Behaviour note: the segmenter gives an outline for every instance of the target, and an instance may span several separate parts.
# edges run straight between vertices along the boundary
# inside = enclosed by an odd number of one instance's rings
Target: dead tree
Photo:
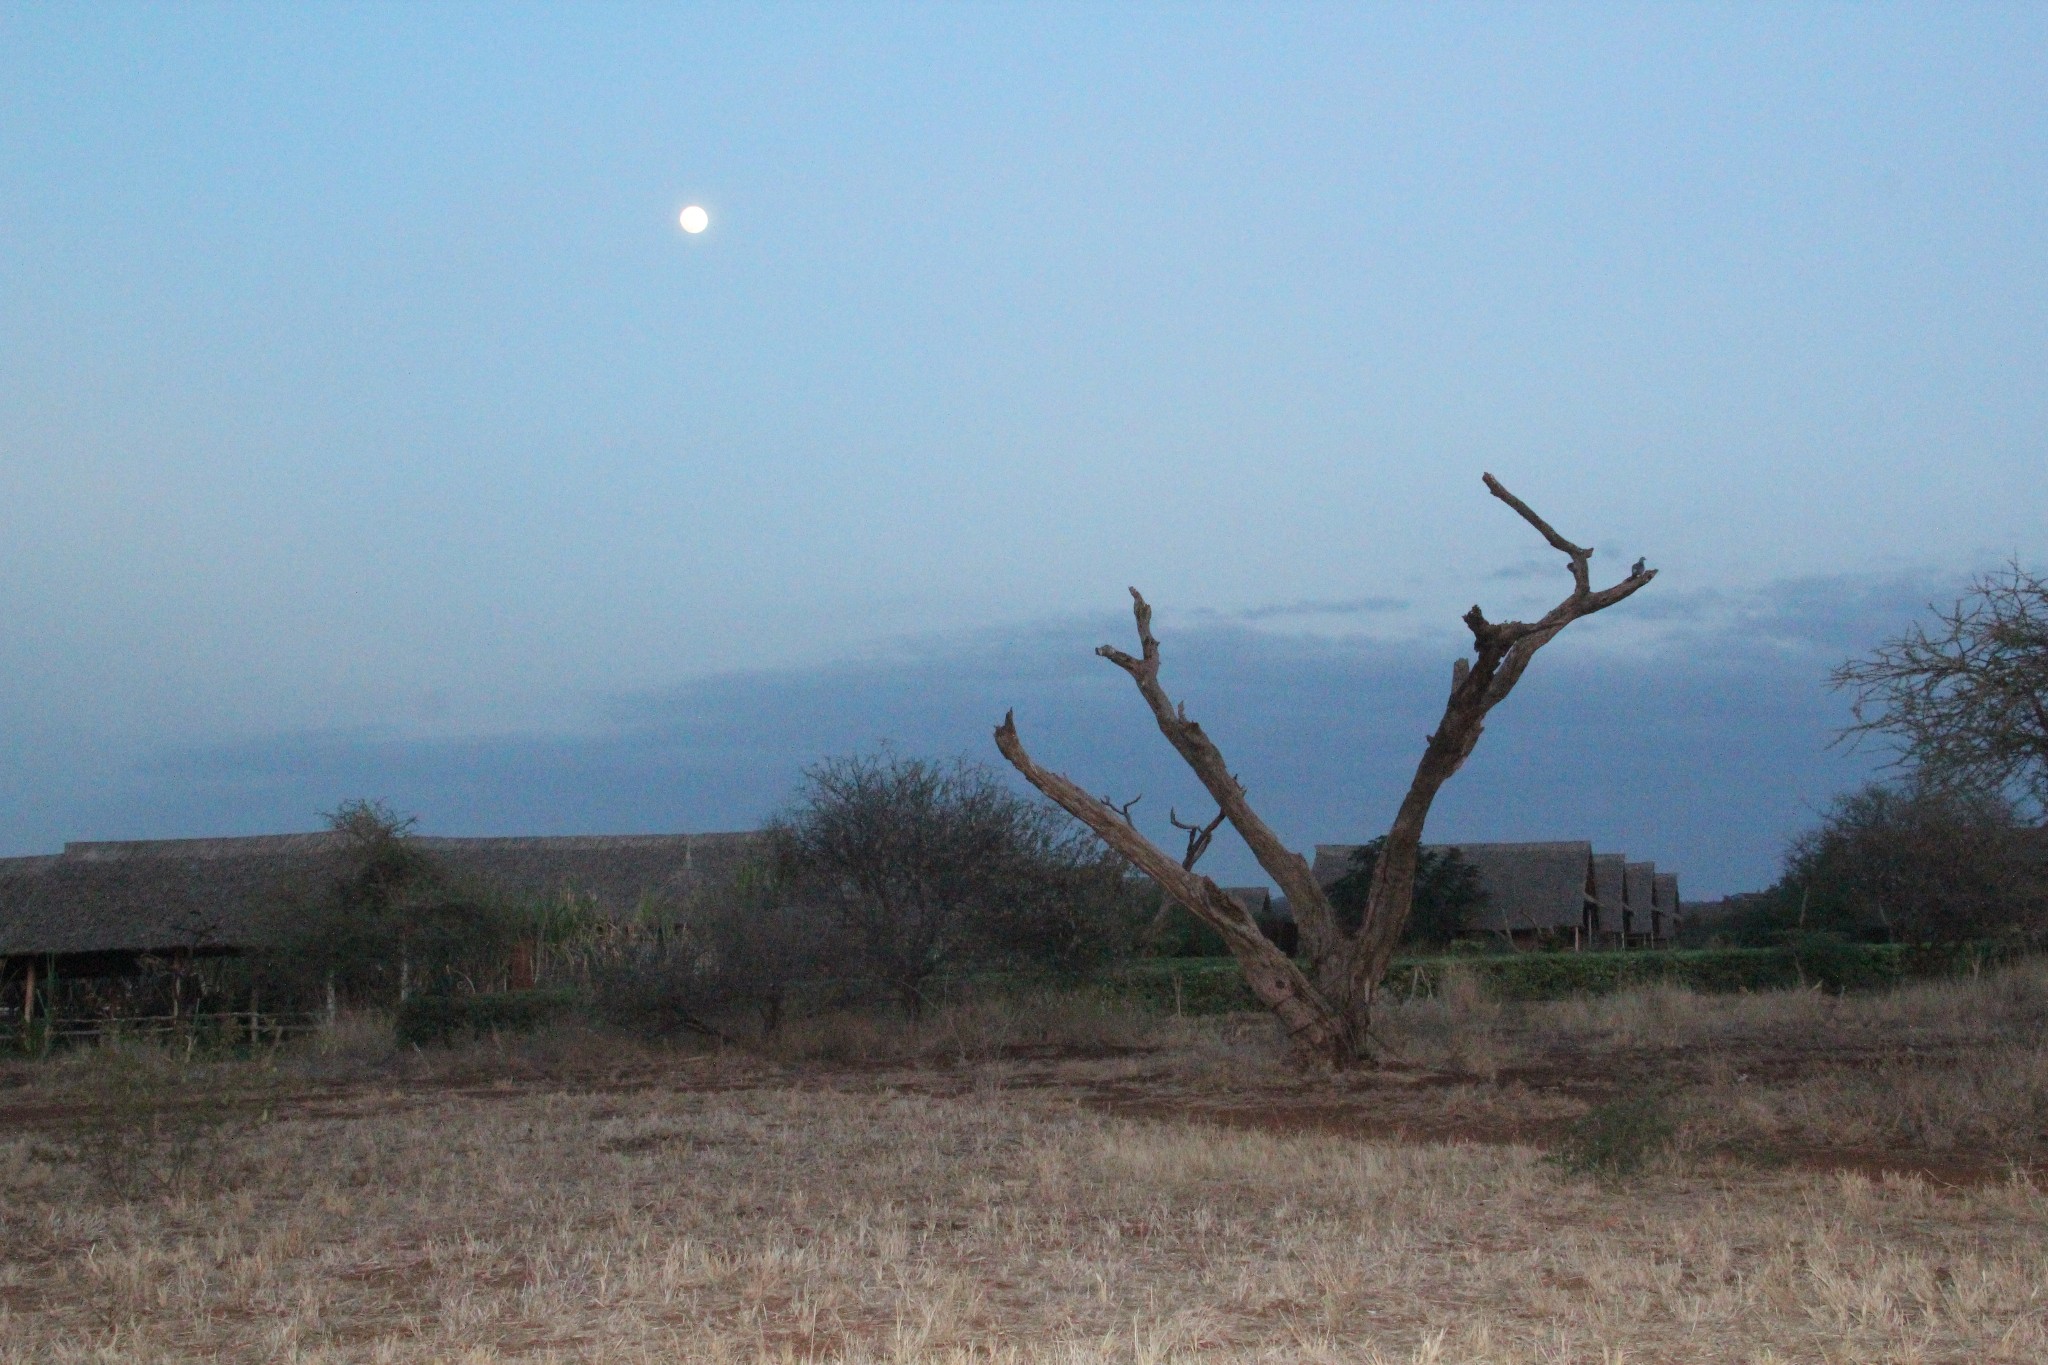
[[[1473,657],[1453,663],[1451,691],[1376,861],[1365,912],[1356,931],[1344,931],[1306,859],[1288,848],[1252,807],[1217,746],[1160,682],[1160,650],[1151,628],[1151,608],[1135,587],[1131,591],[1141,652],[1137,658],[1106,644],[1096,652],[1129,673],[1165,735],[1290,902],[1299,932],[1301,960],[1290,958],[1264,936],[1249,912],[1186,861],[1177,861],[1137,830],[1118,808],[1032,760],[1019,739],[1012,712],[994,734],[1000,750],[1030,783],[1078,819],[1222,937],[1255,994],[1278,1016],[1298,1052],[1306,1059],[1341,1067],[1372,1059],[1368,1027],[1377,991],[1409,915],[1424,823],[1436,794],[1474,750],[1489,712],[1509,694],[1538,650],[1574,621],[1624,600],[1656,576],[1639,563],[1622,581],[1596,592],[1588,581],[1592,548],[1572,544],[1488,473],[1483,483],[1567,558],[1574,588],[1558,605],[1534,622],[1489,622],[1477,604],[1462,618],[1473,636]]]

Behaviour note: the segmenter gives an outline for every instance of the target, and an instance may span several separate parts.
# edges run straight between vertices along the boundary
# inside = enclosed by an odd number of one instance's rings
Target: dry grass
[[[1385,1074],[1331,1079],[1289,1072],[1267,1021],[1143,1019],[1082,999],[1028,999],[943,1010],[914,1030],[856,1018],[809,1022],[754,1055],[661,1048],[574,1028],[449,1051],[398,1049],[375,1018],[251,1064],[187,1064],[126,1050],[6,1071],[12,1124],[0,1142],[0,1361],[777,1361],[1911,1362],[2048,1360],[2048,1202],[2029,1178],[1982,1175],[2039,1154],[2048,1122],[2048,972],[2026,969],[1874,997],[1700,997],[1664,990],[1558,1005],[1504,1005],[1463,984],[1386,1014],[1382,1029],[1406,1063]],[[1626,1180],[1574,1180],[1529,1145],[1366,1141],[1409,1130],[1510,1138],[1557,1133],[1590,1105],[1669,1089],[1677,1141]],[[1963,1184],[1727,1160],[1722,1152],[1906,1147],[1977,1162]],[[192,1152],[178,1109],[206,1111]],[[162,1113],[132,1103],[151,1084]]]
[[[820,1061],[862,1064],[954,1065],[1020,1055],[1098,1056],[1154,1047],[1175,1034],[1173,1021],[1082,991],[1043,990],[950,1003],[912,1024],[892,1014],[841,1012],[792,1020],[773,1038],[761,1041],[759,1052],[784,1062]]]
[[[1702,995],[1664,985],[1565,1002],[1525,1006],[1521,1019],[1531,1036],[1573,1036],[1597,1045],[1699,1048],[1759,1041],[1802,1046],[1852,1047],[1867,1044],[1918,1048],[2022,1042],[2038,1039],[2048,1027],[2048,963],[2038,959],[1994,972],[1913,983],[1893,991],[1835,996],[1816,989],[1728,995]]]
[[[231,1181],[216,1191],[121,1201],[31,1138],[0,1145],[8,1255],[0,1273],[0,1361],[880,1360],[2033,1361],[2048,1356],[2042,1285],[2048,1204],[2024,1181],[1958,1192],[1852,1176],[1659,1174],[1622,1192],[1560,1179],[1525,1149],[1392,1145],[1105,1118],[1042,1095],[984,1090],[944,1100],[899,1092],[777,1089],[431,1099],[379,1113],[260,1122],[236,1138]]]
[[[1887,993],[1841,996],[1794,990],[1744,995],[1703,995],[1663,986],[1564,1002],[1525,1004],[1488,999],[1468,976],[1451,976],[1440,996],[1387,1009],[1380,1027],[1393,1056],[1480,1080],[1593,1082],[1629,1092],[1653,1084],[1674,1090],[1683,1146],[1768,1153],[1780,1148],[1886,1150],[2032,1162],[2048,1154],[2048,964],[2035,962],[1984,975],[1918,983]]]

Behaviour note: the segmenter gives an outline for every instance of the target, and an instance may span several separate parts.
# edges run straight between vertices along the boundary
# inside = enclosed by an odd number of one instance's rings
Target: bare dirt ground
[[[1457,992],[1389,1014],[1382,1070],[1337,1079],[1288,1071],[1263,1020],[1143,1021],[1050,1001],[941,1020],[909,1039],[830,1020],[759,1053],[685,1054],[579,1032],[441,1054],[395,1054],[373,1024],[269,1061],[182,1068],[154,1055],[114,1055],[0,1069],[0,1362],[147,1361],[1671,1361],[2036,1361],[2048,1359],[2048,1203],[2034,1170],[2048,1144],[2042,972],[1842,1000],[1804,993],[1722,1000],[1664,993],[1518,1009]],[[1606,1106],[1647,1096],[1669,1124],[1642,1170],[1595,1178],[1544,1160]]]

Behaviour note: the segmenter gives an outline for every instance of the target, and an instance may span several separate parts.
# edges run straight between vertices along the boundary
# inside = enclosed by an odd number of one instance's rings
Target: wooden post
[[[36,961],[31,957],[26,960],[26,969],[23,1002],[23,1041],[25,1050],[29,1045],[33,1034],[33,1023],[35,1008],[36,974]]]
[[[56,955],[52,953],[47,956],[43,988],[44,992],[45,1016],[41,1052],[47,1057],[53,1042],[57,1007],[57,984]]]
[[[337,998],[333,976],[330,972],[325,979],[325,1024],[330,1029],[334,1028],[337,1018]]]
[[[525,990],[534,988],[537,983],[536,955],[534,942],[522,938],[513,944],[509,962],[507,988],[511,990]]]

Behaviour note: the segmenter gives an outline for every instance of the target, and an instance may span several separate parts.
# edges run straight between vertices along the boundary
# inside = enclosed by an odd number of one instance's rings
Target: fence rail
[[[31,1026],[40,1037],[52,1042],[115,1037],[217,1039],[224,1042],[274,1042],[317,1030],[325,1020],[324,1014],[229,1011],[153,1016],[38,1017]],[[20,1030],[19,1011],[14,1011],[13,1029]]]

